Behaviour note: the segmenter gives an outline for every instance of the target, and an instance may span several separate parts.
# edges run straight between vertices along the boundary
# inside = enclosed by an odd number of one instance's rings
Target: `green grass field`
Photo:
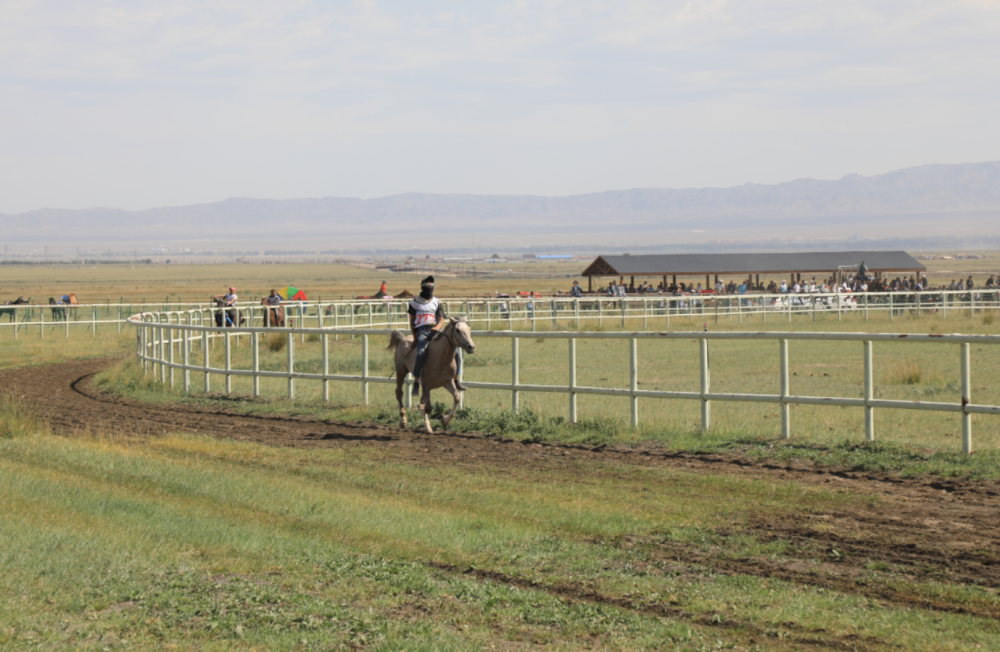
[[[862,596],[755,576],[715,574],[698,563],[658,559],[654,551],[666,546],[704,553],[724,546],[726,556],[779,559],[790,550],[746,533],[721,538],[719,532],[739,530],[753,514],[788,515],[865,508],[873,498],[768,481],[585,462],[543,473],[479,465],[475,467],[417,466],[390,452],[362,447],[328,450],[280,449],[180,435],[140,441],[116,438],[68,439],[24,431],[0,436],[0,646],[4,649],[275,649],[465,650],[470,649],[799,649],[821,647],[927,650],[991,649],[1000,643],[1000,629],[991,618],[886,605]],[[996,595],[978,588],[938,587],[934,581],[897,577],[875,564],[864,581],[922,595],[944,596],[956,604],[996,608]]]

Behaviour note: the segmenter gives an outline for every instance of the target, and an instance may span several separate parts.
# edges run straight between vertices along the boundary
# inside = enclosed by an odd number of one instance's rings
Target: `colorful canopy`
[[[285,301],[307,301],[307,296],[303,291],[293,286],[287,286],[277,290],[277,292]]]

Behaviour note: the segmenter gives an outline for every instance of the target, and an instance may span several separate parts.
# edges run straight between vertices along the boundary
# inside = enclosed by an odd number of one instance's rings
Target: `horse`
[[[9,317],[9,321],[13,322],[16,317],[16,309],[11,307],[0,307],[0,316],[6,315]],[[30,303],[30,300],[19,297],[13,301],[6,302],[3,306],[16,306]]]
[[[475,348],[468,322],[464,316],[459,318],[449,318],[449,322],[428,345],[420,379],[421,387],[420,406],[423,410],[424,424],[428,434],[433,434],[429,416],[432,408],[430,393],[432,389],[441,388],[447,389],[454,399],[453,408],[443,417],[443,428],[446,428],[455,415],[461,396],[455,385],[455,380],[457,369],[455,361],[456,348],[460,348],[469,354],[474,354]],[[404,384],[407,373],[412,371],[416,358],[416,353],[413,336],[405,335],[399,331],[392,331],[387,350],[395,350],[395,372],[397,377],[396,396],[400,412],[400,428],[407,427],[406,413],[403,401]]]
[[[285,311],[284,307],[280,305],[274,306],[269,305],[266,298],[261,300],[261,306],[265,307],[263,314],[264,323],[265,327],[285,327]]]
[[[48,302],[51,308],[51,312],[53,321],[67,321],[66,309],[65,305],[58,302],[54,298],[50,298]]]
[[[226,310],[225,301],[219,298],[213,298],[212,300],[217,308],[221,310],[216,310],[214,314],[215,322],[217,327],[229,327],[242,326],[245,321],[243,314],[233,306]]]

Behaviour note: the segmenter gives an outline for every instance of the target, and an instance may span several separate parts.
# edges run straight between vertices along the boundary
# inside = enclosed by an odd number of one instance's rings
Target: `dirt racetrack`
[[[894,476],[803,464],[759,463],[737,457],[675,453],[651,446],[646,449],[544,445],[464,434],[442,433],[432,435],[382,426],[274,416],[244,416],[206,408],[144,404],[109,396],[89,385],[93,375],[116,360],[96,359],[0,371],[0,389],[11,391],[49,420],[55,432],[69,435],[89,430],[123,431],[148,436],[185,432],[257,442],[265,445],[310,448],[353,446],[385,447],[411,464],[488,467],[500,473],[506,468],[543,471],[577,466],[581,459],[606,461],[608,474],[625,474],[629,466],[662,466],[685,472],[752,477],[767,481],[788,481],[879,497],[872,505],[823,514],[747,515],[746,531],[763,540],[780,539],[791,543],[784,557],[734,559],[719,551],[689,548],[677,543],[630,537],[601,544],[625,547],[642,546],[661,561],[703,565],[717,572],[774,577],[864,595],[890,603],[1000,618],[997,595],[1000,584],[1000,487],[997,482],[973,482],[927,478],[902,479]],[[870,582],[867,569],[873,561],[890,570],[894,578],[978,586],[994,597],[955,603],[926,594],[912,594],[895,582]],[[580,588],[579,599],[598,600]],[[564,594],[575,595],[574,587],[565,587]]]

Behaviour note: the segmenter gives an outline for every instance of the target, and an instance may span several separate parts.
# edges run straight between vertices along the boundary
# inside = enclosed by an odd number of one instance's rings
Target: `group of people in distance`
[[[848,292],[916,292],[932,290],[939,291],[969,291],[978,287],[970,274],[965,281],[953,279],[949,285],[940,284],[935,287],[930,284],[926,275],[895,278],[891,280],[884,280],[868,274],[868,270],[863,261],[856,273],[848,276],[838,283],[835,276],[817,281],[816,276],[807,281],[795,281],[790,285],[785,278],[780,281],[770,280],[767,284],[755,284],[748,278],[738,284],[732,281],[718,280],[714,286],[703,288],[701,283],[672,283],[665,287],[662,282],[654,288],[649,282],[642,282],[638,287],[616,282],[612,279],[606,287],[599,288],[598,293],[613,297],[624,297],[629,295],[650,293],[675,295],[700,294],[706,290],[719,295],[745,294],[749,292],[781,294]],[[987,290],[1000,289],[1000,283],[992,273],[981,288]],[[574,297],[583,296],[578,280],[574,282],[570,295]]]

